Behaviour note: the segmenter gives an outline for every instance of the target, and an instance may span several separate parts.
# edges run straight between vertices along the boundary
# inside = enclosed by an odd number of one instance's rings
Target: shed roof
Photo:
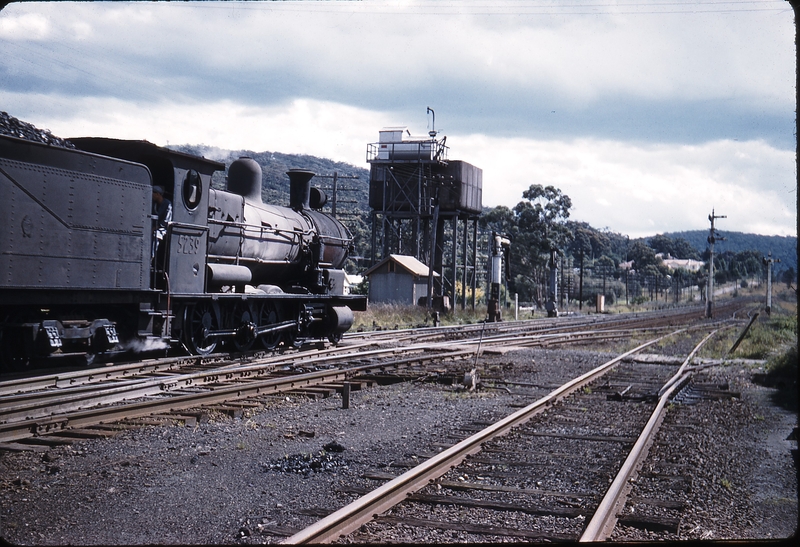
[[[388,262],[393,261],[415,276],[426,277],[429,275],[429,268],[414,257],[405,255],[391,254],[389,256],[367,270],[363,275],[368,276]],[[433,274],[434,277],[439,277],[438,273],[434,271]]]

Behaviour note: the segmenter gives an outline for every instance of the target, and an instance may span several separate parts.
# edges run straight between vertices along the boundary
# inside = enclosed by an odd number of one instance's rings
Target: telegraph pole
[[[781,263],[780,259],[773,259],[771,256],[771,250],[768,254],[768,256],[762,259],[763,263],[767,266],[767,278],[766,301],[766,312],[769,316],[771,312],[772,288],[772,263]]]
[[[550,256],[550,269],[548,291],[545,306],[548,317],[558,317],[558,306],[557,302],[558,292],[558,264],[556,258],[557,249],[551,247]]]
[[[324,189],[332,189],[331,209],[331,213],[333,217],[344,216],[354,216],[358,213],[351,212],[345,213],[339,213],[337,205],[341,203],[348,203],[352,204],[357,203],[357,200],[343,200],[339,199],[339,193],[343,191],[355,191],[355,188],[339,188],[338,183],[340,179],[351,179],[358,180],[360,176],[341,175],[334,171],[333,175],[316,175],[316,178],[328,179],[332,179],[332,186]]]
[[[713,294],[714,288],[714,245],[716,241],[722,241],[726,238],[719,236],[715,229],[715,219],[720,218],[728,218],[724,216],[715,215],[714,208],[708,218],[711,224],[710,233],[708,237],[708,242],[710,247],[709,272],[707,287],[706,308],[705,318],[713,318],[713,302],[714,298]]]

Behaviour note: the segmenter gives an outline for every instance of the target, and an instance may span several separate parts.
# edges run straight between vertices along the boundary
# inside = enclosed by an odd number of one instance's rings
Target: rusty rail
[[[286,539],[283,543],[298,544],[328,543],[359,528],[363,524],[372,520],[375,515],[382,513],[404,500],[408,496],[444,474],[462,461],[469,455],[479,451],[482,444],[493,438],[503,435],[513,428],[523,424],[551,405],[596,379],[627,357],[644,349],[670,336],[683,332],[682,329],[649,341],[568,382],[544,397],[487,428],[446,450],[303,530]]]
[[[629,454],[585,529],[579,541],[584,542],[602,541],[610,536],[617,522],[617,515],[624,506],[627,494],[630,490],[630,481],[635,475],[649,452],[650,448],[664,418],[666,404],[675,391],[684,385],[693,373],[688,367],[695,355],[704,344],[721,329],[717,329],[708,334],[702,341],[698,343],[682,364],[676,374],[666,382],[659,392],[659,400],[656,407]]]

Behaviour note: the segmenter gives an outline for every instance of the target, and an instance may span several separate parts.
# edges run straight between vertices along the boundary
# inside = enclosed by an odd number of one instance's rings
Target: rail
[[[624,503],[631,479],[646,457],[664,417],[666,404],[677,389],[686,384],[693,371],[686,371],[694,356],[707,341],[720,330],[713,331],[697,344],[676,373],[662,388],[659,393],[659,400],[656,407],[614,480],[602,500],[579,540],[581,542],[603,541],[610,536],[617,522],[617,516]]]
[[[511,429],[524,423],[556,402],[594,380],[624,359],[668,337],[681,333],[682,329],[654,339],[626,352],[563,385],[546,396],[435,456],[421,464],[285,540],[285,544],[310,544],[331,542],[358,529],[361,525],[372,520],[373,516],[384,512],[424,486],[443,475],[470,455],[480,450],[481,445],[489,440],[507,433]]]

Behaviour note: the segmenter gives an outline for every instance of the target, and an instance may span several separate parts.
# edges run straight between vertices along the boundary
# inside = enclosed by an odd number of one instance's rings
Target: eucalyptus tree
[[[518,280],[525,285],[525,291],[535,295],[536,300],[541,302],[546,289],[548,263],[554,250],[563,253],[573,236],[565,223],[569,216],[572,203],[570,198],[559,189],[552,186],[537,185],[531,186],[523,192],[523,199],[513,209],[517,222],[517,233],[512,242],[511,254],[517,257],[515,261],[525,277]]]

